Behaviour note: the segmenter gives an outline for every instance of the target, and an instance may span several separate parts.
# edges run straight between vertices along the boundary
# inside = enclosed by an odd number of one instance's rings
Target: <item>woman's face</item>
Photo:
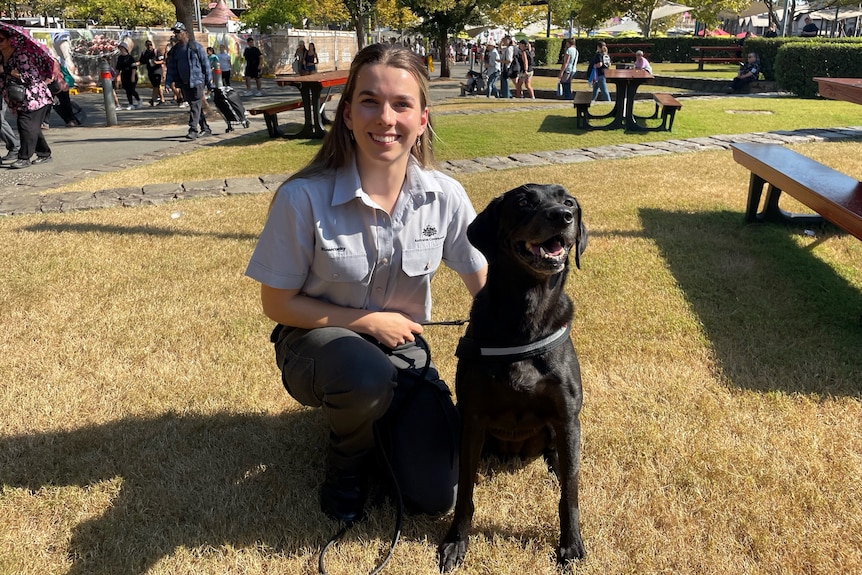
[[[357,75],[353,94],[349,103],[344,109],[344,122],[353,133],[357,151],[357,162],[367,168],[375,165],[384,166],[406,158],[418,137],[424,133],[428,120],[428,109],[422,105],[420,86],[411,73],[406,70],[381,64],[370,64],[361,68]]]

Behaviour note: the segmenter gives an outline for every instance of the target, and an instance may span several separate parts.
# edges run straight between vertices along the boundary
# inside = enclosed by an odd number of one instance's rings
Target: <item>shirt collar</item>
[[[424,169],[416,158],[411,154],[408,160],[406,180],[402,190],[410,194],[417,206],[431,201],[442,189],[439,182],[428,171]],[[332,202],[332,207],[345,204],[355,199],[363,200],[367,203],[371,201],[362,189],[357,167],[354,157],[349,164],[336,170]]]

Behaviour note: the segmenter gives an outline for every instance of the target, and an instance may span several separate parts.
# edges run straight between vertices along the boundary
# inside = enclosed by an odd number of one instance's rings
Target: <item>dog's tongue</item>
[[[564,250],[563,246],[558,238],[554,238],[542,244],[531,244],[531,251],[538,256],[559,256]]]

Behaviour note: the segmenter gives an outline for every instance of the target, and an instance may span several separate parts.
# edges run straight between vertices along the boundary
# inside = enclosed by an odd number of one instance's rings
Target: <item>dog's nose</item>
[[[561,222],[565,224],[571,224],[574,220],[574,216],[571,210],[563,207],[558,207],[551,210],[549,214],[550,219],[555,222]]]

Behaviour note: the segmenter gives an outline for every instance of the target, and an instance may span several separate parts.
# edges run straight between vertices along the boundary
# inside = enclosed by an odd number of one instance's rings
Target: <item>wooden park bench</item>
[[[862,184],[853,178],[777,144],[738,143],[731,145],[734,160],[751,171],[749,190],[745,217],[748,222],[778,222],[812,224],[826,219],[862,241]],[[779,197],[785,192],[820,215],[790,214],[779,208]],[[764,186],[767,190],[763,209],[759,212]]]
[[[592,96],[590,92],[575,92],[573,96],[573,105],[576,111],[576,128],[589,129],[589,125],[588,121],[589,117],[589,110],[592,100]]]
[[[662,123],[656,130],[668,131],[672,131],[672,127],[677,110],[681,109],[682,105],[677,99],[670,94],[666,93],[654,93],[653,96],[655,103],[655,112],[653,117],[657,117],[661,105],[661,117]]]
[[[746,61],[745,57],[736,56],[739,52],[745,50],[742,46],[730,45],[728,46],[696,46],[692,47],[693,50],[698,51],[701,55],[692,57],[692,60],[698,63],[698,71],[704,71],[704,62],[719,63],[741,63]],[[706,53],[717,54],[714,56],[705,56]]]
[[[295,98],[286,101],[250,108],[246,110],[248,114],[255,115],[263,115],[266,125],[270,137],[278,137],[282,135],[278,127],[277,115],[282,112],[298,109],[303,107],[303,103],[301,98]],[[322,107],[331,97],[331,95],[321,97],[320,103]]]

